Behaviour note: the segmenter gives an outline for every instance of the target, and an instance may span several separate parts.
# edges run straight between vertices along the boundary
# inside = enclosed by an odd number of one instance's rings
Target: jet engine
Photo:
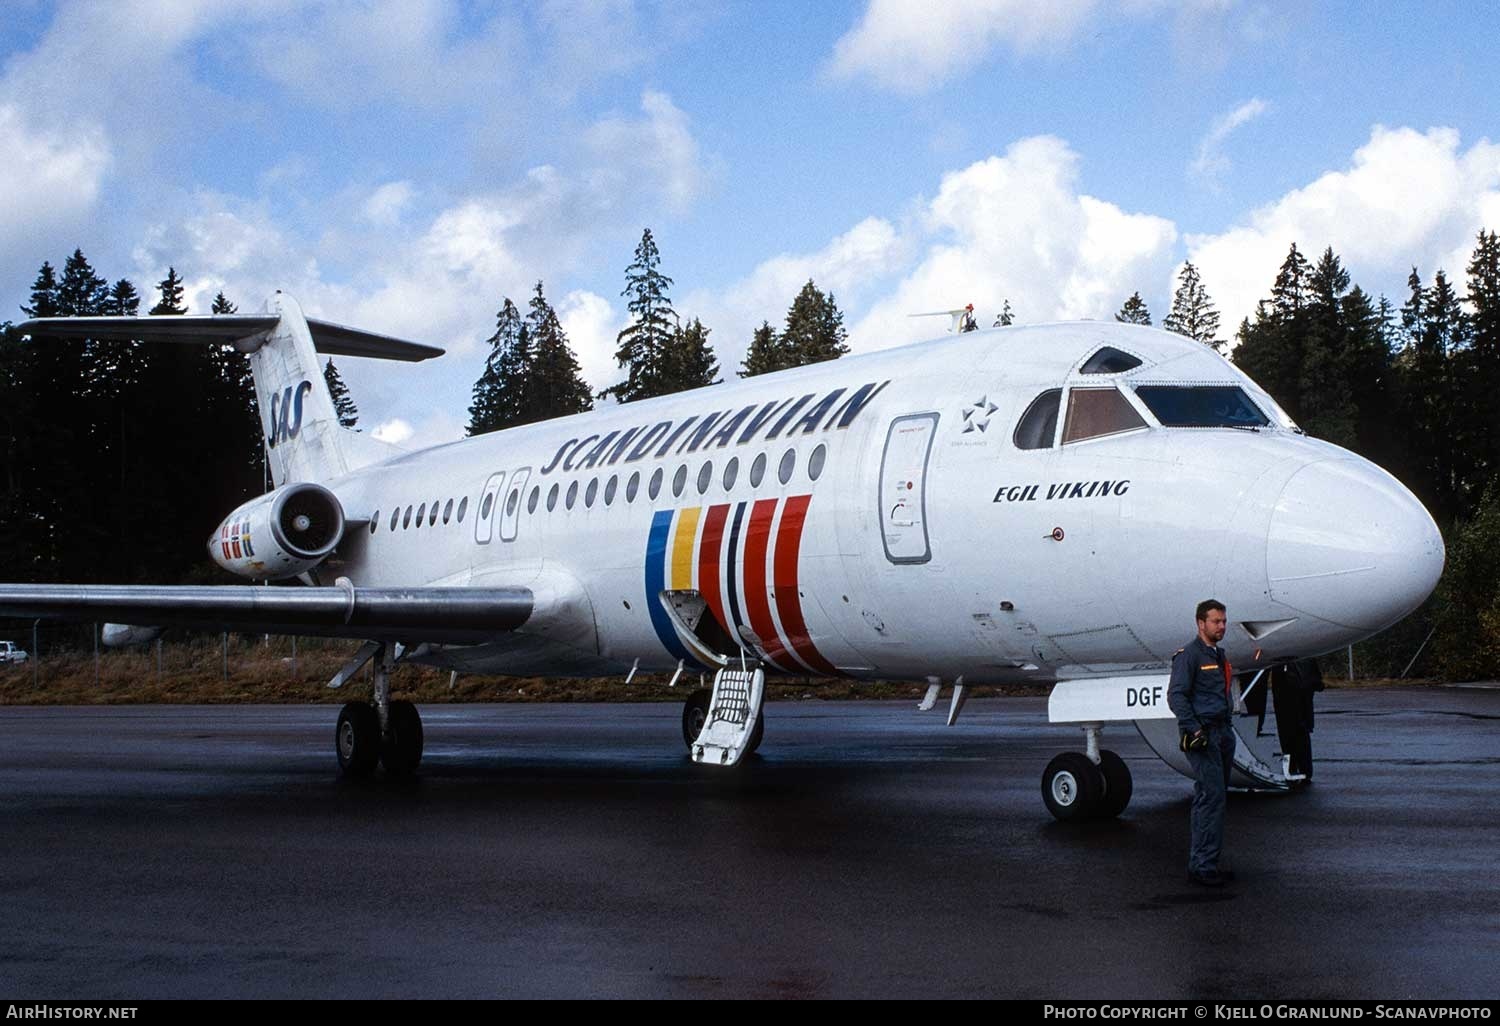
[[[344,534],[345,520],[341,505],[334,493],[317,484],[306,482],[287,485],[239,507],[225,519],[207,544],[212,558],[221,566],[234,573],[257,580],[274,580],[292,577],[314,568],[334,550]]]

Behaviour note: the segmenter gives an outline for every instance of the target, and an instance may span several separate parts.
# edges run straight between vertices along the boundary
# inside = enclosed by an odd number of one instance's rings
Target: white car
[[[0,641],[0,664],[11,663],[22,663],[28,660],[28,653],[9,641]]]

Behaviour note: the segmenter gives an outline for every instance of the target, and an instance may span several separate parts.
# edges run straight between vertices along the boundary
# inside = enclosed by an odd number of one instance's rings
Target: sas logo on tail
[[[304,399],[312,389],[311,381],[304,379],[295,386],[287,386],[281,394],[272,393],[270,397],[270,425],[267,436],[267,445],[271,449],[298,436],[302,422]]]

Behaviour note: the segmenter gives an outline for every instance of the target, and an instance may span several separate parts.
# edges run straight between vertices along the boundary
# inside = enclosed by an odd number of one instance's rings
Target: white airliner
[[[1161,757],[1186,772],[1165,695],[1169,659],[1194,633],[1193,607],[1206,596],[1226,602],[1232,624],[1223,644],[1240,670],[1328,652],[1370,636],[1414,610],[1432,591],[1444,564],[1443,542],[1427,510],[1387,472],[1346,450],[1305,436],[1267,394],[1213,350],[1175,333],[1106,321],[982,330],[586,413],[408,453],[339,427],[315,352],[419,361],[442,351],[305,318],[292,298],[277,292],[263,315],[40,319],[19,326],[33,336],[227,343],[249,353],[276,489],[234,510],[207,541],[216,562],[254,581],[302,579],[303,587],[0,586],[0,614],[345,637],[367,642],[331,683],[340,686],[373,659],[373,702],[350,701],[339,714],[335,749],[345,774],[410,773],[422,757],[421,721],[413,705],[390,699],[388,668],[402,660],[465,672],[528,675],[631,675],[637,671],[713,673],[714,686],[686,700],[683,736],[695,761],[732,766],[761,742],[764,674],[927,681],[929,709],[943,681],[955,685],[949,722],[958,717],[966,684],[1054,681],[1049,718],[1083,727],[1087,752],[1059,754],[1043,775],[1043,799],[1059,818],[1118,814],[1131,796],[1125,762],[1098,744],[1104,723],[1133,723]],[[1236,760],[1241,786],[1287,787],[1284,759],[1242,733]]]

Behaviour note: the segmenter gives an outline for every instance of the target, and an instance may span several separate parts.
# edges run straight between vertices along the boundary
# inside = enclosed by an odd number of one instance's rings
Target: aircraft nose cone
[[[1334,624],[1365,631],[1379,630],[1400,619],[1423,602],[1435,586],[1444,566],[1445,550],[1440,533],[1428,512],[1404,486],[1372,464],[1354,458],[1314,462],[1297,471],[1285,484],[1272,513],[1267,538],[1267,571],[1272,599]]]

